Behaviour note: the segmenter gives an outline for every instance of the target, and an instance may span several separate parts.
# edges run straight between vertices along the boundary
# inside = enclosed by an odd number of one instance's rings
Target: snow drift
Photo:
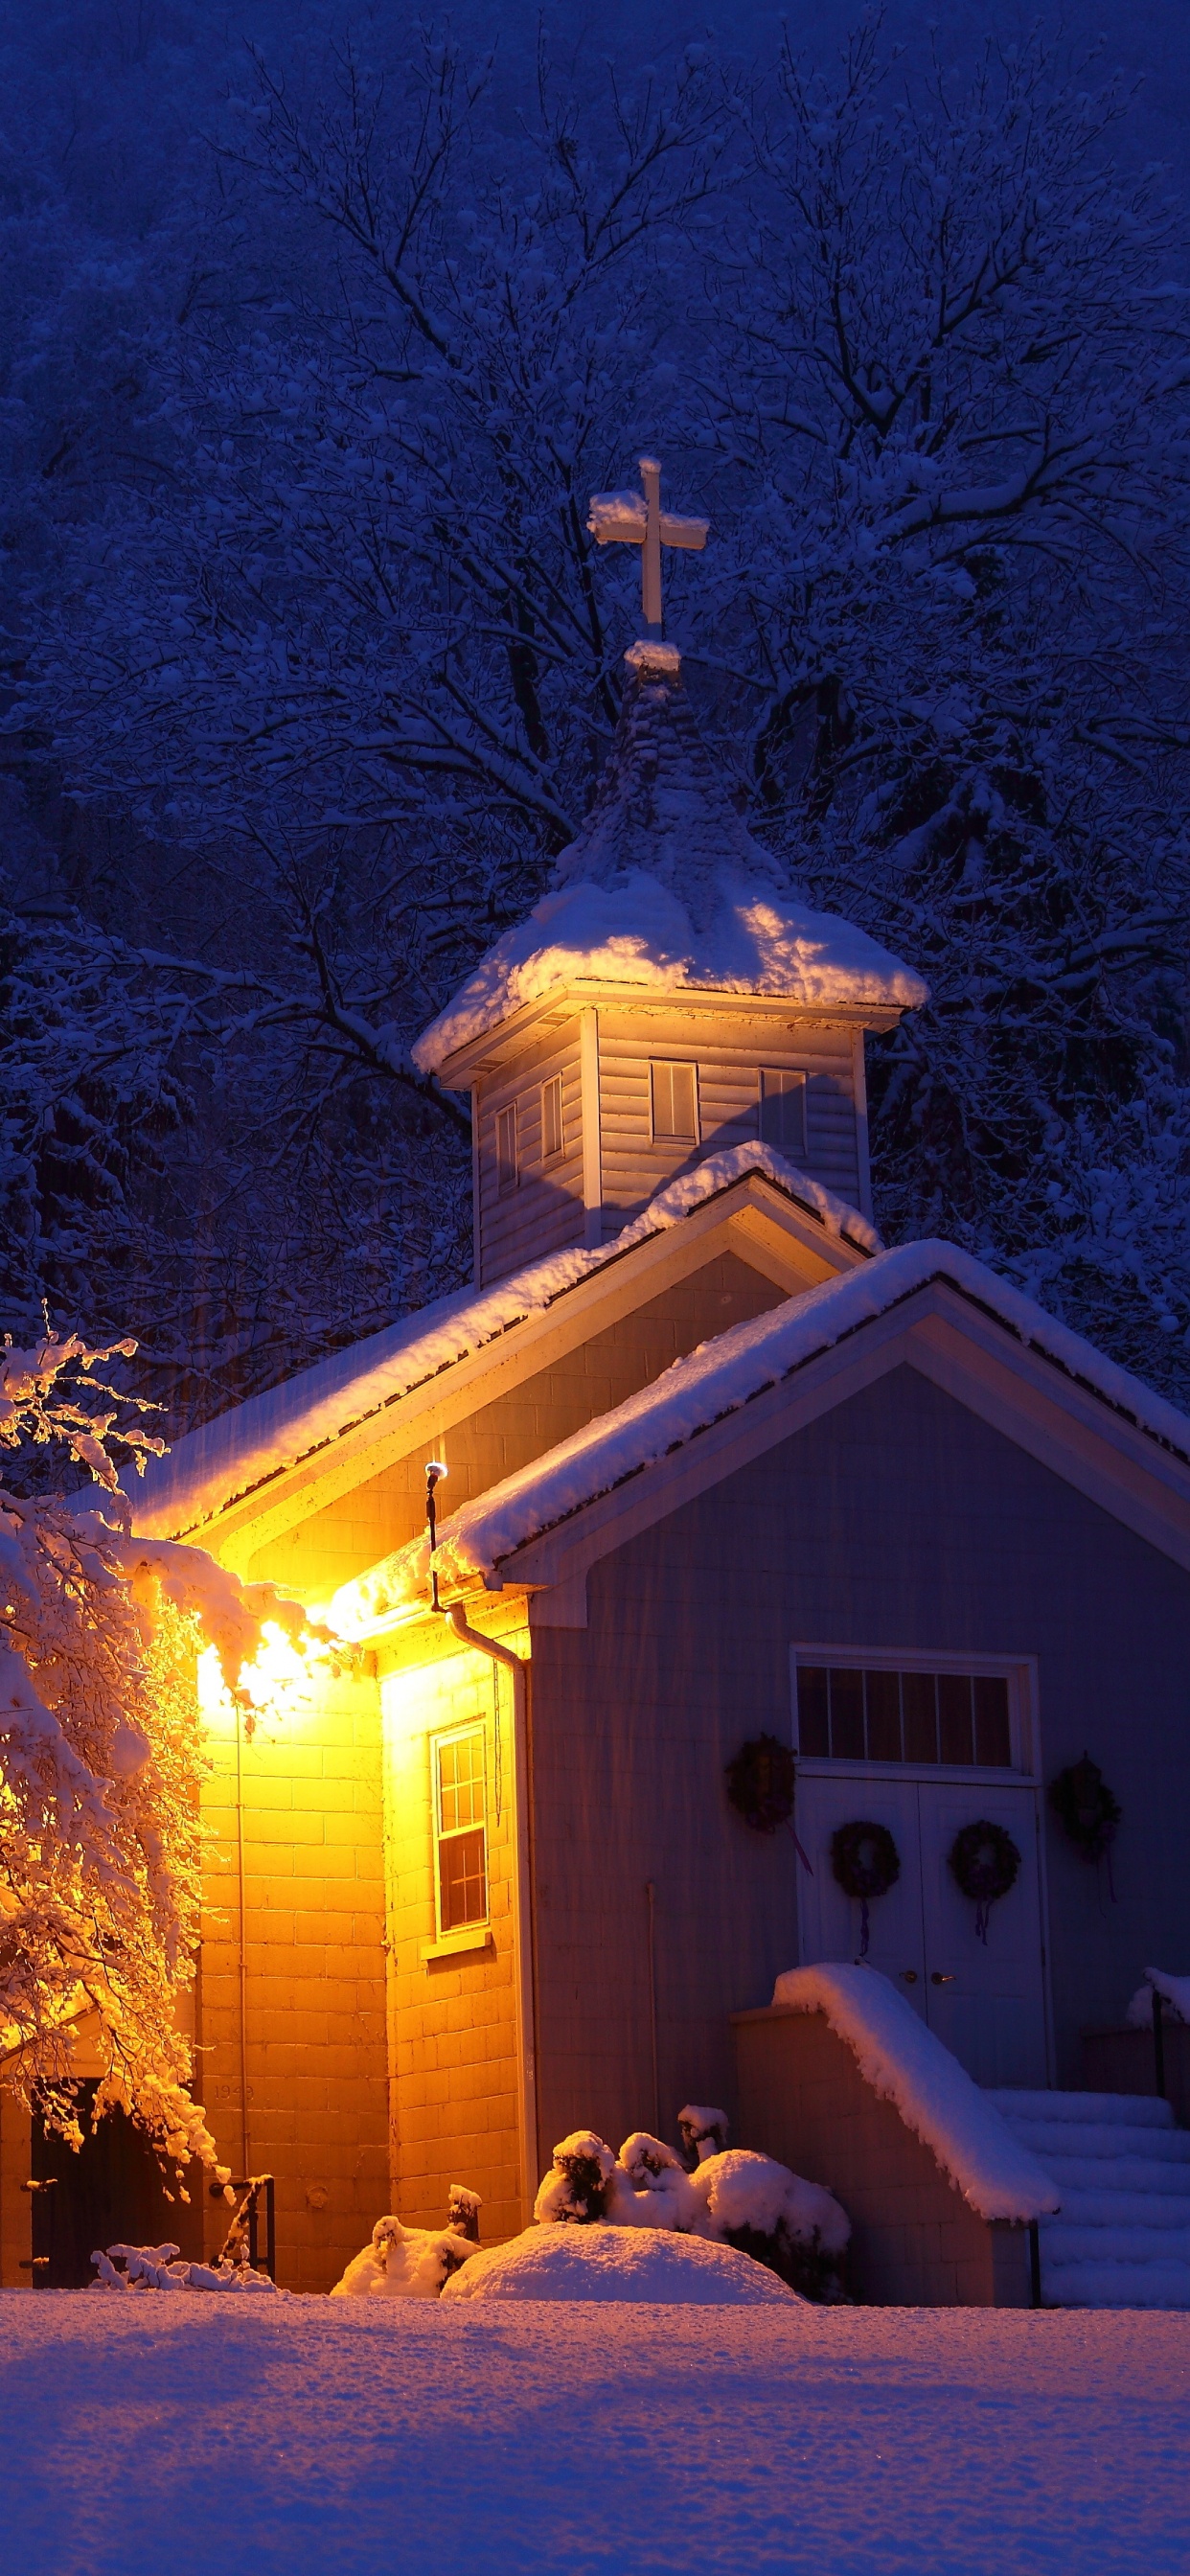
[[[757,2262],[727,2246],[657,2228],[636,2231],[603,2221],[584,2226],[533,2227],[504,2245],[476,2255],[444,2285],[441,2300],[576,2301],[713,2306],[799,2304],[798,2295]]]

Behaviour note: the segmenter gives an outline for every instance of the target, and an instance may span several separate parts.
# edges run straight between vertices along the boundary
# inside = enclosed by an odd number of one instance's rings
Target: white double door
[[[870,1902],[868,1962],[889,1978],[980,2085],[1044,2086],[1048,2080],[1036,1793],[1027,1787],[865,1773],[798,1776],[796,1823],[813,1875],[798,1860],[801,1961],[851,1961],[861,1954],[861,1905],[845,1895],[832,1874],[830,1846],[836,1828],[853,1820],[883,1824],[892,1834],[901,1860],[900,1878],[887,1894]],[[990,1907],[986,1944],[978,1935],[976,1906],[959,1891],[947,1859],[962,1826],[986,1819],[1006,1827],[1022,1856],[1014,1889]]]

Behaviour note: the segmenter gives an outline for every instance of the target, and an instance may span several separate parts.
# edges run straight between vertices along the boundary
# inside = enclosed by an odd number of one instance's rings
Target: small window
[[[653,1139],[657,1142],[698,1142],[697,1094],[697,1067],[689,1063],[654,1063],[650,1067],[652,1126]]]
[[[485,1753],[483,1729],[478,1727],[454,1736],[435,1739],[432,1748],[437,1864],[436,1875],[439,1936],[488,1920]]]
[[[563,1149],[562,1076],[558,1075],[546,1081],[542,1087],[541,1120],[542,1142],[542,1160],[562,1154]]]
[[[496,1124],[498,1190],[502,1194],[516,1189],[519,1179],[518,1132],[517,1107],[514,1103],[498,1112]]]
[[[788,1159],[801,1163],[806,1153],[806,1128],[805,1111],[806,1077],[804,1072],[761,1068],[758,1075],[759,1097],[758,1119],[760,1138]]]
[[[1013,1758],[1008,1675],[865,1668],[849,1665],[798,1664],[796,1671],[798,1743],[803,1758],[953,1767],[1012,1768]]]

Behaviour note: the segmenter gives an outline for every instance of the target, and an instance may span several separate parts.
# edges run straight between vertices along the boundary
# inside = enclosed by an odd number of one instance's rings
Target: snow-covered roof
[[[443,1592],[463,1591],[506,1566],[517,1550],[678,1448],[934,1281],[942,1281],[992,1315],[1013,1335],[1181,1460],[1190,1465],[1190,1420],[972,1256],[936,1238],[880,1252],[870,1261],[709,1340],[610,1412],[597,1417],[551,1451],[457,1509],[440,1527],[437,1566]],[[426,1598],[430,1565],[424,1536],[385,1559],[337,1593],[331,1615],[345,1634],[360,1635],[389,1616]]]
[[[754,1173],[782,1191],[833,1235],[863,1252],[878,1253],[881,1240],[867,1220],[834,1193],[790,1164],[766,1144],[754,1141],[714,1154],[659,1192],[643,1213],[603,1248],[559,1251],[483,1291],[465,1289],[429,1305],[397,1325],[359,1341],[183,1436],[161,1459],[149,1462],[143,1479],[126,1479],[138,1530],[149,1535],[180,1535],[309,1456],[559,1298],[642,1242],[671,1228],[725,1190]]]
[[[923,980],[860,929],[805,905],[777,859],[748,833],[699,735],[679,672],[644,664],[629,683],[613,747],[591,814],[556,864],[553,887],[532,913],[494,946],[411,1050],[419,1070],[430,1073],[520,1009],[561,987],[594,983],[685,992],[736,992],[779,997],[800,1008],[888,1011],[920,1006],[929,996]]]
[[[886,1977],[865,1965],[825,1963],[784,1972],[775,1979],[773,2005],[803,2012],[822,2012],[836,2033],[852,2048],[865,2079],[879,2097],[892,2101],[908,2127],[929,2147],[970,2206],[986,2220],[1029,2221],[1054,2212],[1061,2204],[1058,2189],[1036,2157],[1016,2138],[1002,2114]]]

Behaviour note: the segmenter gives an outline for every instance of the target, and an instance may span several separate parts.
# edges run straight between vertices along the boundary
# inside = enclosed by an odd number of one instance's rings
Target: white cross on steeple
[[[662,630],[661,545],[702,551],[709,531],[709,521],[700,517],[681,517],[660,508],[660,463],[649,456],[639,460],[644,493],[620,492],[591,495],[587,528],[601,545],[620,540],[642,546],[642,602],[646,636],[659,640]]]

